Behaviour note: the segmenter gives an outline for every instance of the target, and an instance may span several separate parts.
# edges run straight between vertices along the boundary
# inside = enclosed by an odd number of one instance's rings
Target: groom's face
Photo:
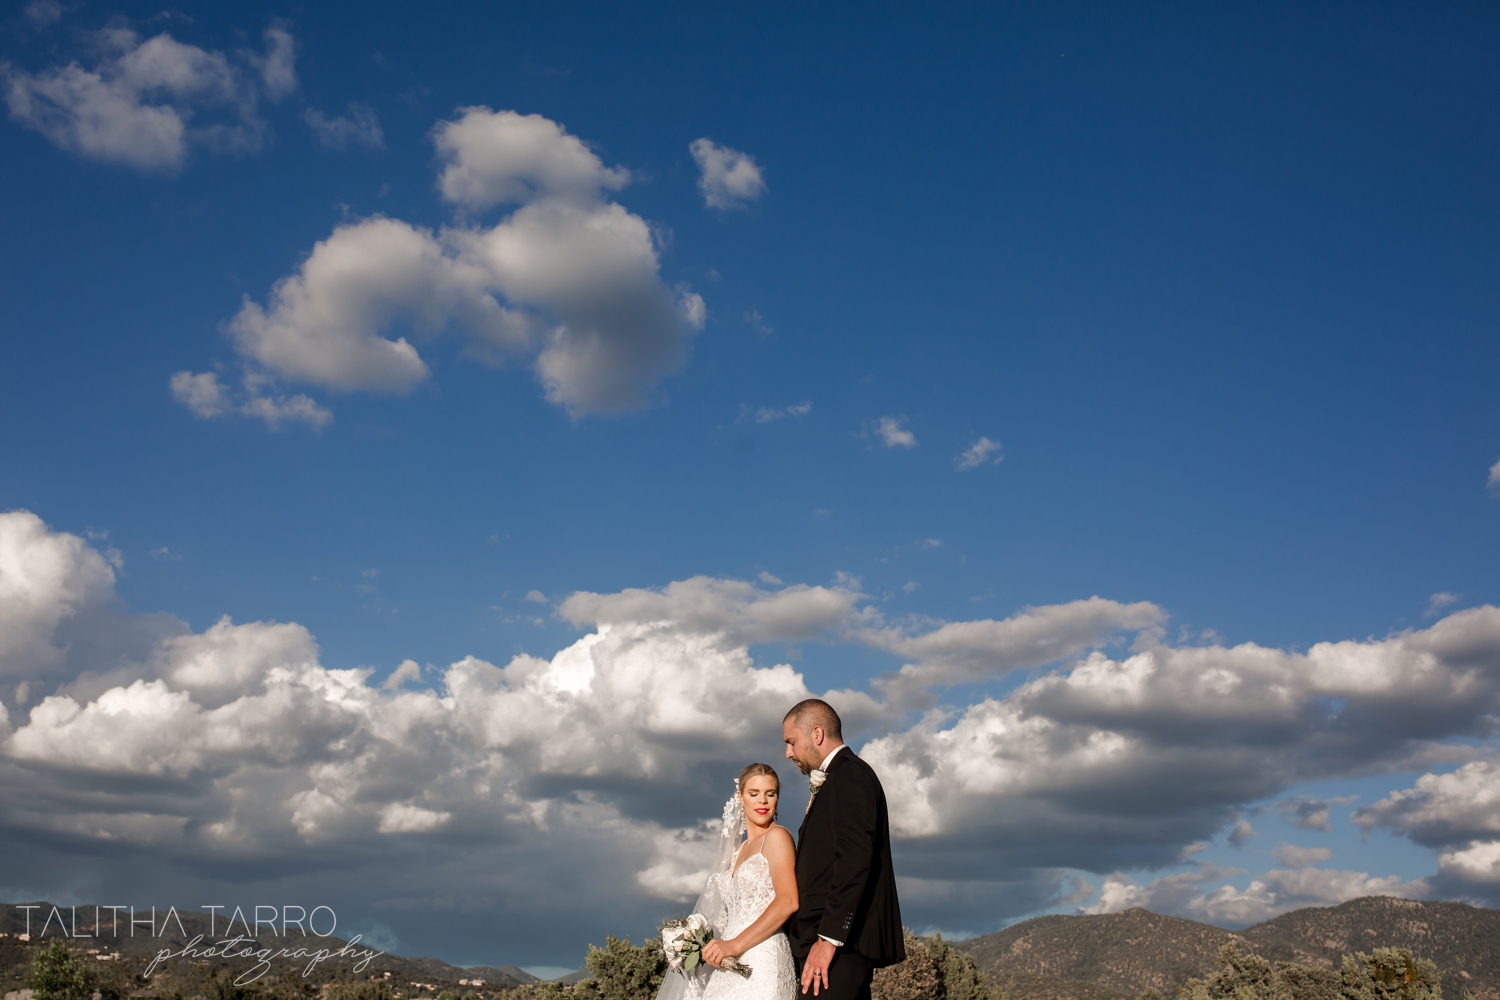
[[[824,755],[820,747],[822,734],[821,727],[814,726],[805,732],[797,727],[795,719],[789,719],[784,722],[783,733],[787,758],[795,762],[803,774],[808,774],[820,764]]]

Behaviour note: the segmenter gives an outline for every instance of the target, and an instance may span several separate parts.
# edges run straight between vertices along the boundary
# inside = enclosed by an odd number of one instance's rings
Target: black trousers
[[[845,947],[839,947],[829,968],[827,987],[820,986],[817,1000],[871,1000],[871,985],[875,969],[868,958]],[[813,1000],[811,987],[805,995],[800,994],[801,986],[801,977],[806,956],[795,957],[798,980],[799,1000]]]

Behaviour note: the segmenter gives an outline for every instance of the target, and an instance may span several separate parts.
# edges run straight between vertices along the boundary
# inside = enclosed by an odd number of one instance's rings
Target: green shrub
[[[1287,962],[1273,964],[1254,954],[1241,956],[1233,945],[1226,945],[1219,954],[1219,969],[1202,979],[1193,979],[1177,991],[1179,1000],[1441,1000],[1440,976],[1434,962],[1414,958],[1407,949],[1380,948],[1369,954],[1344,955],[1341,973]]]
[[[585,965],[594,978],[593,984],[579,983],[573,994],[595,992],[604,1000],[654,1000],[669,968],[659,938],[648,938],[640,947],[632,946],[628,938],[620,939],[608,935],[604,949],[590,944]]]
[[[920,939],[909,930],[905,932],[906,961],[876,971],[871,989],[872,1000],[1009,1000],[1005,992],[990,984],[986,975],[978,969],[971,955],[956,951],[938,935],[930,939]]]
[[[394,1000],[392,989],[386,982],[377,982],[364,981],[350,983],[337,987],[330,991],[328,1000]]]
[[[1440,975],[1433,961],[1414,958],[1410,950],[1398,948],[1377,948],[1373,952],[1344,956],[1342,971],[1344,1000],[1441,1000]]]
[[[25,981],[27,988],[32,989],[35,1000],[90,1000],[93,991],[94,977],[80,959],[70,953],[66,943],[60,939],[54,939],[50,946],[36,955]]]

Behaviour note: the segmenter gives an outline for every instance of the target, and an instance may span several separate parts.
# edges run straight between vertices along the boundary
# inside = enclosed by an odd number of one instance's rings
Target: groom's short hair
[[[827,737],[842,741],[840,717],[830,704],[820,699],[810,698],[797,703],[784,717],[784,721],[792,720],[799,731],[808,732],[815,726],[820,726]]]

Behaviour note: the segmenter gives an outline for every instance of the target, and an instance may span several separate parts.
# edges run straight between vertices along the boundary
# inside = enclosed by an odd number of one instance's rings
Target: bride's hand
[[[702,953],[704,961],[716,968],[720,967],[723,960],[730,957],[735,957],[737,952],[726,942],[716,938],[703,947]]]

